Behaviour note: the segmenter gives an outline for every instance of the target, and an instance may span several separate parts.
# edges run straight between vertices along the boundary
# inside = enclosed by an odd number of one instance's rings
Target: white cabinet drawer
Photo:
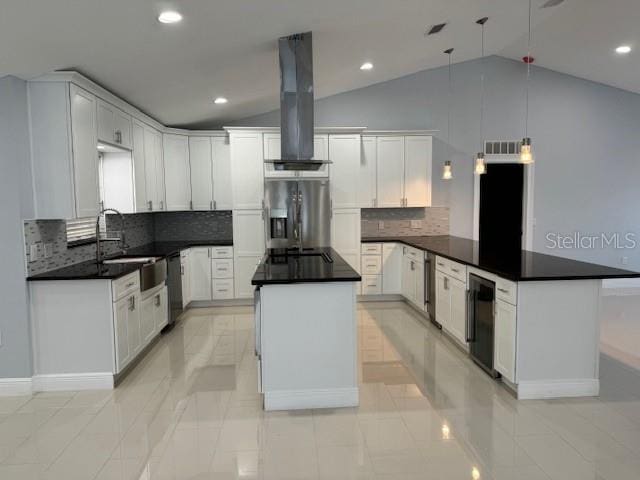
[[[112,284],[113,300],[114,302],[140,289],[139,278],[139,271],[136,271],[123,277],[113,281]]]
[[[497,298],[513,305],[517,305],[517,284],[513,282],[500,278],[496,278],[496,298]]]
[[[379,275],[363,275],[361,284],[362,290],[362,295],[378,295],[382,294],[382,277]]]
[[[424,258],[424,252],[421,250],[411,247],[407,246],[403,246],[403,254],[413,260],[418,261],[423,260]]]
[[[226,279],[233,278],[234,274],[233,267],[233,259],[223,259],[213,258],[212,261],[212,277],[215,279]]]
[[[448,260],[448,264],[449,272],[448,272],[452,277],[456,278],[461,281],[466,283],[466,266],[457,262],[451,261],[453,260]]]
[[[220,247],[211,247],[211,257],[215,259],[222,258],[233,258],[233,247],[229,246],[224,246]]]
[[[212,297],[214,300],[225,299],[230,299],[234,298],[234,283],[233,279],[214,279],[212,289]]]
[[[446,274],[450,274],[450,262],[448,259],[438,256],[436,256],[436,270],[438,270]]]
[[[379,243],[365,243],[361,244],[361,254],[381,255],[382,251],[382,245]]]
[[[363,275],[380,275],[382,272],[382,257],[377,255],[362,255],[361,260],[361,271]]]

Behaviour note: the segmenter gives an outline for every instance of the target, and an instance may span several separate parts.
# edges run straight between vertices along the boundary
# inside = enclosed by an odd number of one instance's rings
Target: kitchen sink
[[[121,257],[119,258],[115,258],[101,261],[104,264],[118,264],[139,263],[154,263],[160,259],[160,257]]]
[[[142,293],[152,289],[166,281],[167,275],[167,264],[166,259],[159,257],[122,257],[102,261],[103,264],[141,264],[140,269],[140,288]]]

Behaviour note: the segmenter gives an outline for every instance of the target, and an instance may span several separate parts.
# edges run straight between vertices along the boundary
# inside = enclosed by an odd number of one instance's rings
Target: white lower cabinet
[[[494,357],[494,366],[495,370],[501,373],[510,382],[515,383],[516,379],[516,306],[501,300],[497,299],[495,303]]]
[[[234,290],[233,286],[234,278],[233,247],[192,247],[190,251],[189,265],[191,289],[191,297],[193,301],[207,301],[234,298]]]
[[[191,278],[190,251],[192,249],[188,249],[180,251],[180,260],[182,292],[182,298],[183,308],[185,308],[192,300]]]
[[[466,284],[458,279],[450,278],[450,285],[449,289],[450,293],[451,313],[448,326],[448,331],[459,341],[464,344],[466,344],[466,310],[467,306],[466,289]]]
[[[402,294],[402,245],[395,243],[384,243],[382,247],[382,294]]]
[[[332,246],[337,252],[341,256],[348,262],[351,267],[360,273],[361,230],[360,209],[335,209],[332,211],[331,238],[331,242]]]
[[[405,246],[401,248],[403,253],[402,260],[401,291],[403,296],[418,309],[424,310],[424,252],[414,248]]]
[[[460,278],[451,276],[451,262],[442,260],[439,256],[436,259],[436,321],[442,325],[443,329],[462,344],[466,346],[467,291],[465,282],[459,279],[466,277],[466,267],[460,265],[454,262],[452,265],[457,270],[456,275],[460,274]]]
[[[191,289],[191,301],[202,301],[211,300],[212,279],[211,270],[210,247],[191,247],[189,255],[189,273]]]
[[[142,349],[142,341],[140,324],[141,316],[140,311],[141,309],[139,288],[136,291],[116,301],[114,305],[114,322],[115,342],[116,350],[115,354],[116,362],[116,373],[121,372],[135,357]]]
[[[254,287],[251,284],[251,280],[265,252],[265,240],[263,210],[233,210],[234,275],[234,290],[235,298],[243,298],[241,299],[253,298]]]
[[[169,322],[168,297],[168,289],[165,285],[157,294],[153,296],[154,300],[154,316],[156,328],[156,332],[159,333]]]
[[[140,330],[142,342],[144,344],[148,343],[155,335],[156,330],[155,307],[156,309],[155,298],[152,296],[141,301],[141,307]]]
[[[160,286],[143,296],[141,302],[141,312],[140,325],[142,348],[149,344],[162,328],[168,324],[168,291],[166,285]]]

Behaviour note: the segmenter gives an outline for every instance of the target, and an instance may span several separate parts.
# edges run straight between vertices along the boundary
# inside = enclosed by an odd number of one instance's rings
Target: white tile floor
[[[620,480],[640,478],[640,376],[605,356],[601,365],[603,394],[600,398],[519,402],[460,353],[436,329],[421,323],[410,308],[400,303],[359,305],[361,400],[359,408],[292,412],[263,413],[257,392],[251,308],[191,310],[171,334],[164,337],[118,389],[112,392],[51,393],[19,398],[0,398],[0,479],[128,480],[169,479],[369,479]]]

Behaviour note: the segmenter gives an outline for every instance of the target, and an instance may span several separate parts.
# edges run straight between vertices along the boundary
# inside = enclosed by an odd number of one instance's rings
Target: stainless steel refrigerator
[[[331,212],[329,179],[266,179],[265,184],[265,214],[267,248],[278,249],[329,247],[331,243]]]

